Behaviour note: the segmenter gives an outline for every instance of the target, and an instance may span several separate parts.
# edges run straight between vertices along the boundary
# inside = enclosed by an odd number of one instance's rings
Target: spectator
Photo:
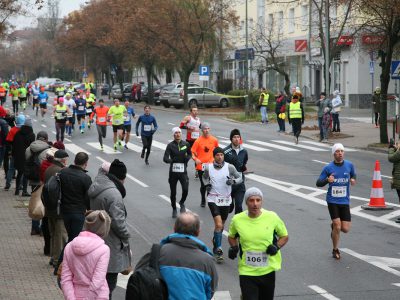
[[[8,134],[9,130],[7,121],[3,118],[6,117],[6,113],[5,109],[1,106],[0,107],[0,167],[2,166],[5,155],[6,147],[6,138]]]
[[[280,94],[277,96],[276,101],[275,109],[277,121],[279,127],[278,132],[285,132],[285,122],[286,102],[286,96],[284,91],[280,91]]]
[[[381,89],[380,87],[376,87],[374,93],[373,92],[372,102],[374,111],[375,121],[375,128],[377,128],[379,127],[380,117],[380,111],[381,93]]]
[[[341,110],[342,101],[340,96],[340,92],[337,90],[335,90],[333,96],[334,94],[334,98],[332,100],[332,113],[333,127],[332,132],[340,132],[340,128],[339,113]]]
[[[396,190],[399,200],[400,202],[400,152],[399,148],[400,148],[399,144],[395,143],[397,144],[390,143],[389,148],[388,155],[388,159],[393,165],[392,173],[391,188]],[[398,217],[395,221],[396,223],[400,223],[400,217]]]
[[[107,267],[110,259],[110,249],[104,242],[104,238],[106,238],[110,230],[110,226],[111,220],[108,214],[103,210],[89,211],[86,216],[83,231],[70,243],[66,246],[65,251],[61,279],[61,285],[65,300],[85,299],[108,300],[109,294],[109,290],[106,278]]]
[[[324,113],[322,122],[323,132],[323,138],[322,142],[326,143],[327,141],[328,143],[329,130],[331,119],[331,115],[328,107],[326,107]]]
[[[323,139],[323,130],[322,121],[325,109],[327,107],[328,107],[330,111],[332,109],[332,105],[330,100],[326,97],[326,93],[324,92],[323,91],[320,95],[320,99],[315,102],[315,104],[318,108],[318,113],[317,111],[318,119],[318,124],[320,132],[320,143]]]

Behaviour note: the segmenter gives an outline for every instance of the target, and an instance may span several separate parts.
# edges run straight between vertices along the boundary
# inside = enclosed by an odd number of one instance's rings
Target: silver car
[[[183,83],[178,83],[174,84],[168,84],[161,89],[159,98],[162,105],[167,108],[171,105],[169,101],[169,98],[178,92],[183,88]],[[188,87],[200,87],[198,84],[194,83],[188,83]]]
[[[188,87],[188,100],[189,106],[193,105],[206,107],[209,106],[216,106],[224,108],[229,106],[229,99],[226,95],[221,95],[211,89],[207,88],[199,87]],[[183,107],[183,89],[175,89],[171,94],[169,98],[169,104],[174,106],[175,108],[179,108]]]

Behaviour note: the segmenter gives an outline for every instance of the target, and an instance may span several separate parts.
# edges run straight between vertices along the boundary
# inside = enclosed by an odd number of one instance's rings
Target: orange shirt
[[[200,136],[194,143],[191,149],[192,153],[192,157],[195,158],[199,159],[202,163],[211,163],[214,161],[213,152],[214,149],[219,146],[218,141],[214,136],[209,135],[206,139],[204,136]],[[202,170],[202,164],[196,164],[196,169],[198,170]]]
[[[101,125],[107,125],[107,114],[109,109],[107,106],[103,106],[102,109],[100,106],[96,106],[90,117],[91,121],[93,118],[95,113],[96,115],[96,124]]]
[[[5,97],[7,92],[5,88],[2,86],[0,86],[0,97]]]

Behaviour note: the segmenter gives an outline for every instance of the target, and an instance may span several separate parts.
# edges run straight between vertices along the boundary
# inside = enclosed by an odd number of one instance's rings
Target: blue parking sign
[[[394,79],[400,79],[400,61],[392,61],[391,64],[391,78]]]
[[[202,76],[209,76],[209,66],[201,65],[199,67],[199,75]]]

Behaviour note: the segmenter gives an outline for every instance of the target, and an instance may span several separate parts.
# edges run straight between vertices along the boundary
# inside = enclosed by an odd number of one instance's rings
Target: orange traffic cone
[[[376,210],[384,210],[393,209],[393,207],[386,206],[384,197],[383,186],[381,177],[380,164],[379,160],[376,160],[375,164],[374,175],[373,173],[372,186],[370,196],[370,201],[368,205],[363,205],[362,207],[363,209]]]

